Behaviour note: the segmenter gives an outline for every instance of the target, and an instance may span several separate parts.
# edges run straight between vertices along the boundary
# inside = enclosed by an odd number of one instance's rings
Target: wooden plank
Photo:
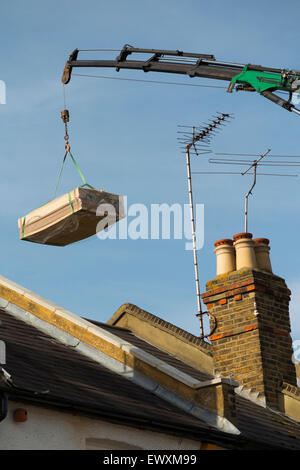
[[[105,192],[78,187],[69,193],[62,196],[32,211],[22,218],[18,218],[18,223],[20,239],[37,243],[58,246],[64,246],[87,238],[96,234],[98,224],[101,220],[105,221],[105,225],[102,229],[125,217],[124,208],[124,197],[118,195]]]

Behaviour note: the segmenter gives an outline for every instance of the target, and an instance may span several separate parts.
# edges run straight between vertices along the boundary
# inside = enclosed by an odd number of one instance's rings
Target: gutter
[[[192,428],[188,425],[166,421],[162,419],[149,419],[126,413],[121,413],[110,410],[106,410],[91,408],[81,404],[65,402],[59,397],[44,396],[41,398],[24,393],[11,393],[9,399],[12,401],[25,402],[39,406],[47,406],[50,408],[94,419],[96,418],[101,419],[124,426],[128,426],[167,434],[182,437],[189,439],[212,443],[228,449],[241,450],[247,445],[247,441],[244,436],[238,435],[234,435],[220,431],[211,427],[209,429],[201,428],[201,423],[198,429],[196,422]]]

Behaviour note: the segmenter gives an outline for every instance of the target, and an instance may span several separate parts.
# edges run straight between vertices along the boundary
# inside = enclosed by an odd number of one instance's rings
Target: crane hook
[[[69,111],[66,109],[65,109],[61,111],[61,117],[65,125],[65,134],[64,138],[66,142],[65,147],[65,148],[67,152],[70,150],[69,139],[67,123],[69,122]]]

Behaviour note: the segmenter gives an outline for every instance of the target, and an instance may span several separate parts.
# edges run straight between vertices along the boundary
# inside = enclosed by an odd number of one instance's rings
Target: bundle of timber
[[[55,199],[27,214],[25,217],[18,219],[19,230],[21,239],[32,242],[49,245],[60,246],[65,246],[92,236],[125,217],[124,208],[124,200],[123,196],[81,187],[77,187],[73,191]]]

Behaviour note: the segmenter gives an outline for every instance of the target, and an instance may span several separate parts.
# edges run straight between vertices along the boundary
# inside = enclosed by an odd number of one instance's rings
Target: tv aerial
[[[280,155],[270,154],[271,149],[269,149],[262,154],[230,153],[215,153],[215,155],[230,156],[235,158],[210,158],[208,163],[223,165],[236,165],[242,167],[239,172],[227,171],[198,171],[193,174],[208,174],[231,175],[253,175],[253,182],[245,197],[244,226],[244,231],[248,232],[248,200],[250,195],[253,195],[253,190],[256,185],[258,176],[293,177],[298,177],[298,174],[265,172],[258,172],[258,169],[263,166],[267,168],[272,167],[272,169],[280,167],[300,167],[300,160],[286,160],[286,158],[300,158],[300,155]],[[257,157],[251,161],[249,158],[245,159],[240,157]],[[268,156],[273,159],[264,159]],[[278,158],[282,158],[284,160],[275,160]],[[243,171],[244,166],[248,167]]]
[[[194,208],[192,186],[192,177],[190,156],[192,154],[197,156],[209,154],[213,153],[210,147],[211,139],[230,118],[232,118],[232,115],[223,113],[217,113],[213,120],[209,120],[206,124],[198,127],[194,126],[185,126],[179,125],[178,135],[179,134],[178,140],[181,146],[182,151],[186,154],[186,158],[187,174],[191,224],[194,266],[197,299],[198,313],[195,315],[199,318],[200,324],[201,339],[208,337],[212,334],[216,327],[216,320],[213,315],[206,311],[202,311],[200,290],[197,251],[197,246],[194,215]],[[208,315],[213,326],[208,334],[204,334],[203,315]]]

